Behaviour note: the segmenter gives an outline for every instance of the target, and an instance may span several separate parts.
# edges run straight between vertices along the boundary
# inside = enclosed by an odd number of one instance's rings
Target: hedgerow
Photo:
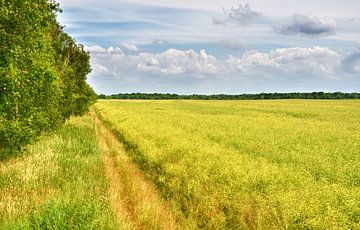
[[[96,99],[95,93],[86,82],[86,76],[91,70],[89,62],[89,54],[68,35],[63,31],[63,27],[56,21],[56,15],[61,12],[59,4],[54,1],[42,0],[0,0],[0,148],[18,149],[22,146],[36,139],[43,131],[54,130],[72,115],[83,114]]]

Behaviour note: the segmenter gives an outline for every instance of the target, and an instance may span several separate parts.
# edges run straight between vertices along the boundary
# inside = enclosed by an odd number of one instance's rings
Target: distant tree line
[[[78,45],[70,36],[63,31],[63,27],[56,21],[56,14],[61,12],[59,4],[50,0],[0,0],[0,148],[18,148],[32,141],[44,131],[54,130],[72,115],[83,114],[96,99],[96,95],[86,82],[86,76],[91,70],[89,62],[89,55],[84,49],[82,45]]]
[[[122,93],[118,94],[106,95],[102,94],[98,95],[98,99],[137,99],[160,100],[180,99],[203,100],[255,100],[278,99],[360,99],[360,93],[353,93],[331,92],[313,92],[311,93],[269,93],[249,94],[245,94],[231,95],[225,94],[203,95],[196,94],[190,95],[167,94],[157,93]]]

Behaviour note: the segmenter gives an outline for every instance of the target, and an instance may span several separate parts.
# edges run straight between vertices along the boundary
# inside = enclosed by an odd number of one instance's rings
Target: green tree
[[[58,4],[54,1],[42,0],[0,0],[0,123],[0,148],[17,148],[32,141],[44,131],[55,129],[71,115],[83,113],[94,100],[95,95],[91,88],[86,84],[86,74],[90,73],[89,56],[81,45],[77,45],[62,29],[56,20],[56,14],[61,11]]]

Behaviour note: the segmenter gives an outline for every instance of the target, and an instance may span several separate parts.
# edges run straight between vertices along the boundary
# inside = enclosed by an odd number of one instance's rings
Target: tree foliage
[[[196,94],[190,95],[168,94],[154,93],[124,93],[108,95],[103,94],[97,95],[98,99],[147,99],[152,100],[175,99],[179,99],[202,100],[251,100],[274,99],[360,99],[360,93],[349,93],[335,92],[331,93],[317,92],[313,92],[311,93],[270,93],[248,94],[243,94],[233,95],[225,94],[203,95]]]
[[[17,148],[32,141],[45,130],[53,130],[61,124],[70,116],[84,113],[96,99],[96,95],[86,82],[86,75],[91,71],[89,63],[89,54],[68,35],[63,31],[63,27],[56,21],[56,16],[61,10],[55,1],[41,0],[0,0],[0,148],[8,147]]]

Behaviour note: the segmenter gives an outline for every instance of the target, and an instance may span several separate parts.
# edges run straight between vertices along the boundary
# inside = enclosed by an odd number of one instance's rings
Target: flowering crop
[[[326,229],[333,228],[360,228],[360,101],[352,100],[291,100],[269,101],[147,101],[103,100],[94,105],[103,119],[126,145],[130,155],[143,171],[147,178],[155,184],[163,196],[170,204],[180,223],[193,227],[208,228],[263,228],[267,229],[294,228]]]

